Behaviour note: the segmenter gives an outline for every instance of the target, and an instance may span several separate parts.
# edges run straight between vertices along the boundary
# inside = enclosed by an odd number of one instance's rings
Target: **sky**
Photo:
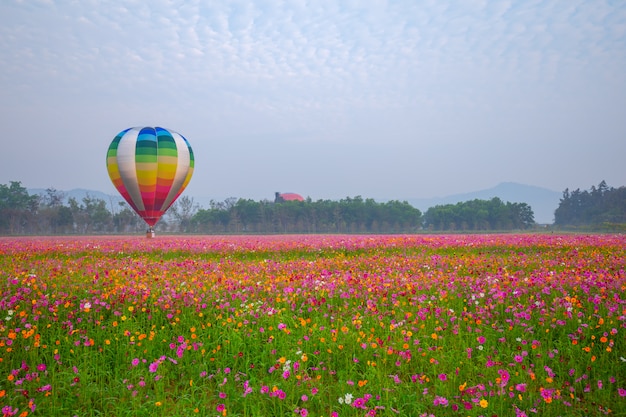
[[[429,198],[486,189],[507,181],[556,190],[587,189],[603,180],[615,188],[626,183],[626,0],[487,1],[483,0],[262,0],[256,1],[144,0],[114,1],[0,0],[0,185],[19,180],[25,188],[90,189],[116,194],[105,167],[108,146],[118,132],[133,126],[163,126],[185,135],[195,154],[195,172],[185,193],[191,197],[273,199],[275,192],[295,192],[315,200],[359,196],[377,199]]]

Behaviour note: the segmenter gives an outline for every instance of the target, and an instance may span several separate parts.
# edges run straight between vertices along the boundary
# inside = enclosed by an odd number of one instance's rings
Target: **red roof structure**
[[[276,193],[276,197],[275,201],[304,201],[304,198],[300,195],[296,193]]]

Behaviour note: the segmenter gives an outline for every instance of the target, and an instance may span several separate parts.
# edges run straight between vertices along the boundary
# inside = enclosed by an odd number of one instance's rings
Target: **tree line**
[[[424,226],[426,230],[441,231],[475,231],[498,230],[528,229],[535,225],[534,214],[530,206],[525,203],[519,203],[503,202],[499,197],[495,197],[490,200],[482,200],[476,199],[469,201],[453,204],[439,205],[428,209],[424,216]]]
[[[377,202],[371,198],[349,197],[339,200],[273,201],[229,198],[221,202],[211,201],[208,208],[200,208],[191,197],[182,196],[169,210],[157,225],[159,232],[216,234],[346,233],[413,233],[423,231],[470,231],[526,229],[534,226],[534,216],[531,208],[525,203],[504,203],[498,198],[487,200],[474,200],[461,203],[435,206],[423,213],[405,201]],[[126,202],[108,201],[87,195],[80,201],[74,198],[66,199],[64,193],[51,188],[41,195],[30,195],[20,182],[14,181],[6,185],[0,183],[0,234],[8,235],[33,234],[110,234],[141,233],[146,229],[145,224]]]
[[[577,189],[570,192],[568,188],[564,190],[559,206],[555,211],[555,226],[574,226],[611,224],[615,225],[619,224],[623,225],[626,224],[626,187],[622,186],[618,188],[609,187],[603,179],[597,186],[592,186],[590,190],[583,190]]]

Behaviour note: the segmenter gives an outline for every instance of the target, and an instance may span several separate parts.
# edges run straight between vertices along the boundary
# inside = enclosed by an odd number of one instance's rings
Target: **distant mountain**
[[[536,222],[542,224],[551,224],[554,220],[554,212],[558,207],[562,193],[544,188],[510,182],[503,182],[492,188],[468,193],[425,199],[408,199],[407,202],[424,212],[429,208],[439,205],[452,204],[476,199],[485,200],[489,200],[495,197],[500,198],[503,202],[520,203],[526,203],[532,208]]]

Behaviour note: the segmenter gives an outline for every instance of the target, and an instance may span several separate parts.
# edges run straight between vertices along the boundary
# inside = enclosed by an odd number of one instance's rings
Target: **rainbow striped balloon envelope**
[[[114,185],[118,191],[129,204],[150,227],[154,226],[187,186],[192,176],[194,168],[194,154],[186,138],[174,131],[160,127],[133,127],[120,132],[113,140],[108,149],[106,162],[109,175]]]

